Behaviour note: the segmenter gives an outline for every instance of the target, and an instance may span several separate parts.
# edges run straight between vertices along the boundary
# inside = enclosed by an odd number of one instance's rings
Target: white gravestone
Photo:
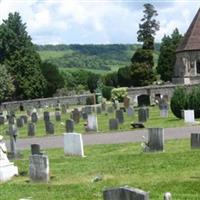
[[[195,121],[194,114],[194,110],[184,110],[184,121],[188,123],[194,123]]]
[[[15,165],[14,167],[14,163],[10,162],[9,161],[7,157],[7,149],[5,143],[2,141],[3,137],[4,136],[0,136],[0,182],[3,182],[11,179],[13,176],[18,175],[18,169]]]
[[[80,156],[84,157],[84,151],[83,146],[82,135],[77,133],[64,133],[64,151],[65,155],[71,155]]]
[[[98,130],[98,126],[97,119],[96,115],[88,115],[87,122],[87,126],[86,130],[89,131],[97,131]]]

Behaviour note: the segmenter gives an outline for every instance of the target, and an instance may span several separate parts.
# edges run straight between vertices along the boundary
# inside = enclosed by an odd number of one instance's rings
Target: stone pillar
[[[67,119],[66,122],[66,126],[65,126],[67,134],[68,133],[73,133],[74,131],[74,121],[71,119]]]
[[[49,180],[49,160],[47,155],[40,155],[34,154],[29,157],[30,163],[29,169],[30,171],[30,177],[31,181],[36,182],[48,182]]]

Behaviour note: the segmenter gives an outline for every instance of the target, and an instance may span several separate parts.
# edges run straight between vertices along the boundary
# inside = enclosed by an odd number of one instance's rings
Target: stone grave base
[[[11,179],[13,176],[18,175],[18,169],[15,165],[14,167],[14,163],[10,162],[11,163],[1,164],[0,165],[0,182],[3,182]]]

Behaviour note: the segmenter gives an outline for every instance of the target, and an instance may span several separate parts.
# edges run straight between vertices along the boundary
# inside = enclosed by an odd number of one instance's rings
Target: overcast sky
[[[157,19],[160,23],[160,30],[156,35],[156,40],[158,43],[165,34],[171,34],[176,27],[184,34],[200,6],[200,0],[187,1],[185,0],[178,0],[170,1],[164,0],[160,1],[156,0],[152,1],[134,0],[0,0],[0,23],[2,23],[2,19],[6,19],[9,12],[18,11],[22,17],[23,22],[27,24],[27,31],[32,38],[34,43],[41,44],[79,44],[95,44],[130,43],[137,43],[137,37],[138,25],[143,15],[143,3],[149,3],[153,4],[158,13]]]

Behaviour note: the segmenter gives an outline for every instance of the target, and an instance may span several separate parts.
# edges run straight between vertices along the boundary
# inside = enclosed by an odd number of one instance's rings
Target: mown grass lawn
[[[150,115],[149,120],[145,123],[144,124],[146,128],[158,127],[162,128],[175,127],[181,127],[189,125],[183,122],[185,120],[176,118],[171,111],[170,109],[169,113],[169,117],[167,118],[161,118],[160,116],[160,112],[157,106],[153,107],[150,107]],[[110,132],[109,127],[109,119],[114,118],[115,118],[115,113],[107,113],[103,112],[102,114],[98,114],[97,116],[98,120],[98,131],[103,133]],[[51,119],[51,120],[54,124],[55,131],[55,135],[60,135],[64,133],[65,131],[65,121],[70,118],[70,113],[64,114],[63,114],[61,118],[62,119],[60,122],[56,122],[55,119],[54,112],[51,108],[50,112],[52,112]],[[137,108],[136,108],[134,116],[128,116],[127,113],[124,113],[124,123],[119,125],[119,130],[117,131],[123,131],[132,130],[131,122],[137,122],[138,120],[137,112]],[[43,118],[43,111],[39,112],[40,117],[39,121],[36,124],[36,136],[42,137],[41,136],[46,136],[45,129]],[[84,124],[87,122],[85,121],[81,118],[80,122],[77,124],[75,124],[75,131],[82,134],[86,133]],[[19,132],[19,137],[21,138],[28,137],[27,130],[27,125],[26,125],[22,128],[18,128]],[[0,126],[0,131],[2,135],[6,136],[7,125]],[[18,112],[17,114],[18,116],[22,114]]]
[[[62,149],[57,149],[45,150],[50,160],[50,173],[51,179],[48,184],[38,184],[29,182],[29,163],[28,158],[30,151],[23,152],[23,158],[14,162],[19,167],[19,171],[23,176],[16,177],[6,183],[0,184],[0,200],[12,200],[30,197],[35,200],[59,200],[63,199],[76,200],[102,200],[102,193],[103,189],[113,187],[126,185],[142,189],[150,192],[150,199],[155,200],[159,200],[163,199],[163,193],[167,191],[171,192],[174,200],[196,200],[200,199],[200,150],[190,150],[190,140],[173,140],[165,142],[165,152],[153,153],[142,153],[140,143],[124,144],[85,146],[85,158],[73,157],[65,157]],[[95,182],[91,182],[96,175],[104,177],[101,181]]]

